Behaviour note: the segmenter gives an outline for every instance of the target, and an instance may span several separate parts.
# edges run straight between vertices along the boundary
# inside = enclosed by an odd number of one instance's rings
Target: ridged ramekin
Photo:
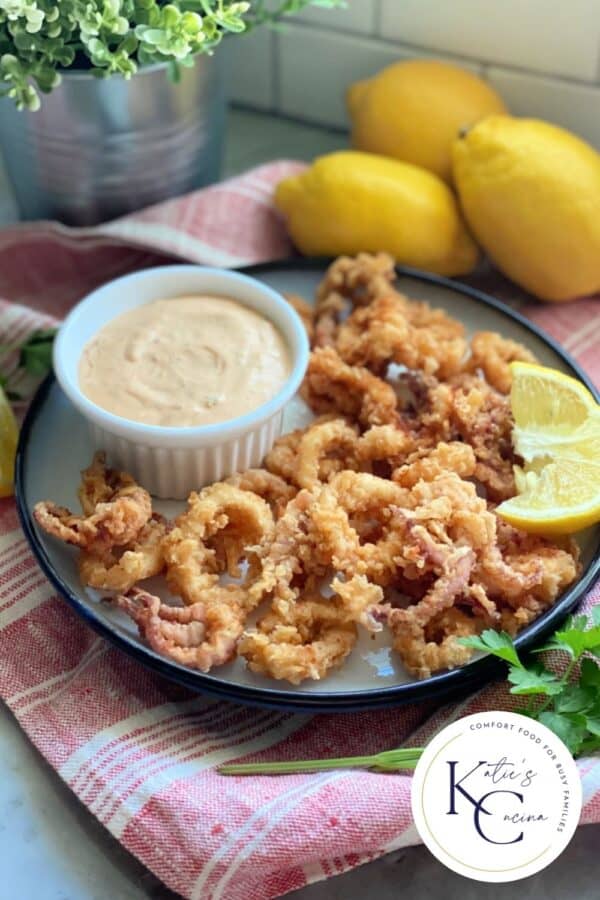
[[[105,450],[111,463],[127,470],[157,498],[185,499],[191,491],[244,469],[259,465],[281,432],[284,407],[299,388],[308,362],[309,347],[305,329],[298,315],[280,294],[253,278],[233,271],[189,265],[174,265],[143,270],[114,280],[92,292],[73,308],[61,326],[54,345],[54,370],[63,391],[89,423],[95,448]],[[273,322],[286,340],[292,359],[292,371],[284,385],[269,401],[246,415],[217,424],[187,427],[166,427],[142,424],[113,414],[88,399],[80,390],[78,370],[83,346],[106,324],[120,314],[150,301],[192,294],[207,294],[227,297],[255,310]]]

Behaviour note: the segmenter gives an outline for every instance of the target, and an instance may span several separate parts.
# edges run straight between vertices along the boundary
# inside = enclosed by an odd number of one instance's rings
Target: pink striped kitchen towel
[[[20,530],[13,500],[0,503],[0,693],[32,741],[79,798],[119,841],[172,889],[194,900],[265,900],[349,869],[419,840],[410,819],[410,777],[346,770],[282,777],[225,778],[215,773],[216,764],[233,760],[259,760],[366,754],[407,744],[421,745],[442,725],[459,716],[487,708],[511,708],[505,685],[491,684],[461,704],[435,709],[432,703],[362,714],[310,716],[252,709],[191,694],[155,676],[93,634],[53,591],[36,565]],[[301,166],[297,163],[277,161],[210,188],[94,229],[72,230],[49,223],[19,225],[0,232],[0,338],[3,343],[20,339],[33,329],[63,315],[74,301],[95,285],[124,272],[175,258],[229,266],[286,256],[292,251],[271,203],[273,184]],[[566,307],[534,306],[527,313],[562,343],[596,379],[600,379],[600,318],[596,300],[584,300]],[[600,759],[580,760],[585,800],[582,822],[600,821]],[[600,601],[598,587],[587,597],[587,605]]]

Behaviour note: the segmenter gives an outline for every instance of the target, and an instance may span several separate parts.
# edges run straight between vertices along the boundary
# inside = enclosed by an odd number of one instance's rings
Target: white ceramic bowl
[[[107,451],[110,462],[127,470],[154,495],[162,498],[185,499],[191,491],[247,468],[258,465],[281,433],[283,410],[300,385],[308,362],[309,348],[306,332],[298,315],[280,294],[251,277],[231,271],[190,265],[172,265],[144,270],[114,280],[92,292],[74,307],[61,326],[54,347],[54,370],[63,391],[90,424],[94,446]],[[229,297],[258,312],[276,325],[288,344],[292,359],[292,371],[285,384],[272,399],[246,415],[217,424],[187,427],[166,427],[142,424],[113,414],[88,399],[80,390],[78,371],[82,348],[104,325],[122,313],[152,301],[191,294],[206,294]]]

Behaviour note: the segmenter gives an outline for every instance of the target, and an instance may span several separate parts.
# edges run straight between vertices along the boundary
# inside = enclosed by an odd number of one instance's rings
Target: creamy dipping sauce
[[[232,419],[252,411],[276,395],[291,373],[290,351],[278,329],[260,314],[231,299],[214,296],[184,296],[151,302],[124,313],[108,323],[84,347],[79,366],[79,387],[89,400],[114,414],[145,424],[174,427],[207,425]]]

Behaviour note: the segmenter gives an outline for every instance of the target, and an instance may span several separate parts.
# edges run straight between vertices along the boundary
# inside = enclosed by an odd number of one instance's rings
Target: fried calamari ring
[[[133,542],[152,514],[151,498],[148,492],[136,483],[130,475],[108,468],[103,453],[97,453],[90,467],[82,472],[81,502],[85,512],[83,516],[75,515],[65,508],[50,502],[40,502],[35,505],[33,514],[37,524],[48,533],[67,543],[96,552],[102,552],[114,546],[122,546]]]
[[[302,439],[309,429],[313,428],[323,423],[332,421],[339,417],[332,413],[316,417],[310,424],[303,428],[298,428],[278,438],[264,460],[264,466],[270,472],[279,476],[289,483],[294,483],[298,451]],[[320,472],[320,480],[327,481],[329,473]]]
[[[313,321],[315,313],[315,307],[308,302],[302,297],[294,293],[284,292],[283,295],[286,300],[294,309],[302,321],[308,336],[309,341],[312,342],[314,335],[314,328]]]
[[[329,555],[333,568],[350,576],[354,574],[365,575],[376,584],[385,585],[390,583],[398,572],[399,562],[404,556],[405,530],[394,517],[394,508],[404,506],[408,501],[408,493],[395,483],[370,474],[346,471],[335,476],[328,485],[324,486],[316,498],[311,509],[312,526],[322,552]]]
[[[210,602],[200,602],[181,608],[167,605],[157,597],[139,588],[134,588],[128,593],[116,597],[113,602],[136,622],[140,634],[148,643],[153,650],[181,665],[207,672],[213,667],[223,665],[235,657],[237,640],[242,633],[246,614],[239,602],[239,589],[231,588],[212,589]]]
[[[336,464],[343,469],[357,467],[356,449],[358,436],[357,429],[349,425],[345,420],[340,418],[314,425],[305,430],[298,445],[294,479],[300,488],[313,488],[321,482],[321,469],[324,458],[330,463],[329,468]]]
[[[502,394],[510,393],[512,378],[510,367],[510,363],[514,361],[523,361],[533,363],[539,362],[537,357],[523,345],[515,341],[504,338],[494,332],[482,331],[474,334],[471,341],[471,357],[468,362],[467,367],[469,371],[480,369],[483,373],[487,382]]]
[[[451,669],[464,664],[471,658],[474,650],[461,644],[459,638],[478,634],[484,626],[482,621],[456,608],[452,607],[439,613],[423,628],[413,621],[393,626],[394,640],[394,647],[407,671],[421,679],[429,677],[436,671]]]
[[[288,503],[297,493],[296,488],[290,484],[282,477],[265,469],[256,468],[237,473],[226,479],[224,483],[232,485],[242,490],[256,494],[267,502],[270,506],[276,519],[280,516]]]
[[[333,412],[357,421],[364,426],[387,424],[398,424],[400,420],[396,394],[392,386],[376,376],[366,368],[350,366],[343,362],[332,347],[318,349],[312,352],[304,382],[301,390],[303,397],[314,412],[321,413]]]
[[[135,541],[122,547],[113,547],[100,554],[87,550],[81,551],[78,563],[80,576],[83,583],[97,589],[126,592],[140,581],[160,574],[165,566],[162,543],[166,530],[166,519],[155,513],[139,533]]]
[[[206,591],[216,587],[220,573],[226,572],[233,577],[240,577],[240,563],[252,555],[251,547],[272,536],[274,523],[270,507],[262,498],[232,485],[220,482],[204,489],[198,494],[193,492],[188,499],[188,510],[176,519],[173,529],[164,537],[163,551],[167,568],[166,578],[171,592],[180,595],[187,605],[206,599]]]

